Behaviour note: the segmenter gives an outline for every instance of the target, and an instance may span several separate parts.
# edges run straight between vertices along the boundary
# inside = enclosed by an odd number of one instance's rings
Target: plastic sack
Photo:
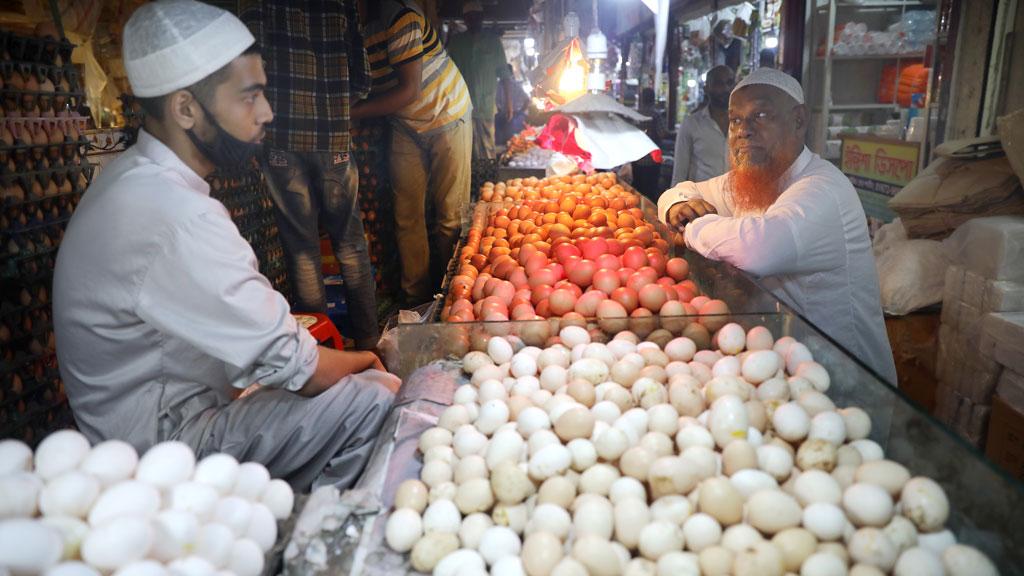
[[[976,218],[967,222],[961,226],[942,243],[950,261],[987,279],[1024,282],[1024,217],[1016,216],[997,216],[985,218]]]
[[[946,269],[949,264],[941,242],[928,240],[893,241],[876,259],[879,276],[882,308],[887,314],[900,316],[942,301]]]
[[[892,221],[881,226],[875,233],[872,244],[872,249],[876,258],[893,246],[908,240],[907,232],[900,219],[898,217]]]
[[[400,365],[400,360],[398,346],[398,332],[397,327],[402,324],[412,324],[433,322],[444,299],[436,298],[435,299],[409,310],[401,310],[387,320],[377,347],[382,362],[389,372],[395,373]]]

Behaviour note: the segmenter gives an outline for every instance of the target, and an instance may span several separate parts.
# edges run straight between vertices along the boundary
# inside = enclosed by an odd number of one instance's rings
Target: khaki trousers
[[[427,135],[417,134],[400,125],[392,130],[390,173],[393,186],[397,239],[402,270],[401,285],[407,304],[423,303],[431,298],[453,253],[459,237],[463,211],[470,198],[472,138],[472,126],[463,119],[436,133]],[[434,215],[428,232],[427,211],[428,204]]]
[[[495,119],[473,118],[473,152],[472,157],[475,159],[494,159],[496,155],[495,128]]]

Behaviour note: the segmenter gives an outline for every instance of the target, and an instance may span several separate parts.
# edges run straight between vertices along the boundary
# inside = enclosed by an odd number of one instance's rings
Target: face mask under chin
[[[235,137],[226,131],[216,120],[212,114],[200,101],[196,99],[203,111],[207,121],[214,129],[215,133],[211,142],[203,141],[192,128],[186,131],[187,135],[199,151],[205,157],[220,170],[227,171],[239,170],[248,167],[253,159],[262,148],[262,144],[246,142]]]

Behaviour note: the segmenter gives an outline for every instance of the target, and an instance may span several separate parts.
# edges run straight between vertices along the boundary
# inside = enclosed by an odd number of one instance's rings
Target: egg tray
[[[24,36],[10,31],[0,31],[0,52],[5,51],[11,56],[12,60],[29,62],[34,64],[38,63],[54,65],[58,55],[64,63],[69,63],[74,46],[67,38],[59,40],[47,37]]]
[[[14,410],[0,408],[0,422],[10,423],[0,429],[0,438],[14,438],[22,440],[32,448],[47,435],[54,431],[67,428],[75,428],[75,420],[65,397],[54,403],[49,404],[44,401],[33,401],[25,404],[25,411],[20,413]]]

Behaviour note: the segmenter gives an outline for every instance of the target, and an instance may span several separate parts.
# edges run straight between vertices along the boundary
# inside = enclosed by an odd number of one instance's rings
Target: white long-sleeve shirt
[[[686,226],[685,237],[688,247],[709,258],[725,261],[760,278],[765,287],[893,384],[897,382],[895,368],[884,324],[877,273],[863,208],[851,183],[836,167],[805,148],[782,178],[782,194],[764,213],[737,213],[731,194],[726,188],[727,174],[700,183],[684,182],[663,193],[658,202],[659,217],[666,222],[668,208],[684,199],[701,198],[714,206],[718,212],[697,219]]]
[[[673,186],[684,181],[700,182],[724,174],[727,169],[726,155],[727,139],[717,122],[711,116],[707,105],[686,117],[678,129],[675,144],[672,181]]]
[[[265,386],[296,390],[306,383],[318,364],[316,340],[294,321],[285,298],[258,272],[256,257],[221,203],[209,196],[209,185],[156,138],[140,130],[138,142],[102,171],[84,195],[67,229],[57,259],[54,281],[54,314],[58,360],[68,397],[80,428],[93,441],[118,437],[142,449],[161,439],[203,434],[189,426],[203,409],[230,401],[231,392],[257,382]]]

